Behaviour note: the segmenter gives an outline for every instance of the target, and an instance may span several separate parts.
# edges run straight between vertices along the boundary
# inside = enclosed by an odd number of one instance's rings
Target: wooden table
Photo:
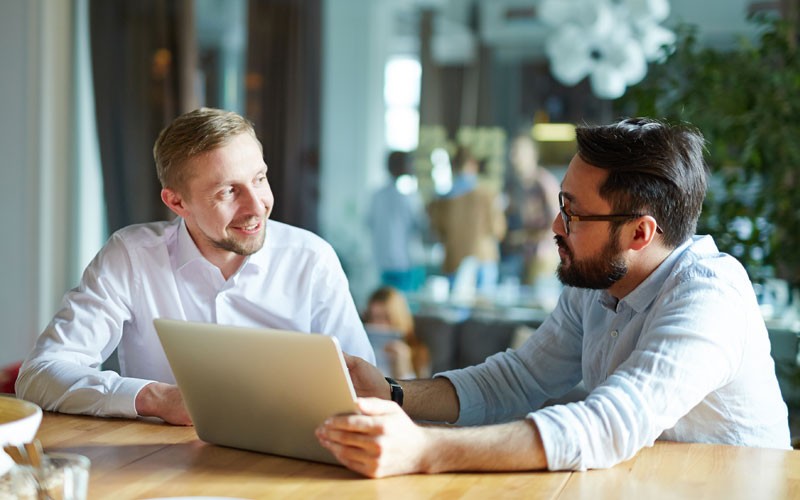
[[[800,498],[800,452],[699,444],[661,443],[642,451],[633,459],[610,469],[584,472],[488,473],[463,473],[409,476],[370,480],[339,467],[209,445],[198,440],[193,428],[168,426],[160,423],[63,415],[46,413],[37,436],[47,451],[68,451],[87,455],[92,461],[89,494],[90,499],[111,498],[115,500],[194,495],[257,498],[447,498],[604,499],[706,498],[711,499],[777,499]]]

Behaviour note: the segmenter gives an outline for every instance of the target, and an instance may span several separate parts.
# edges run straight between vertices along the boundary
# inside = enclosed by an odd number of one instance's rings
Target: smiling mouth
[[[259,221],[248,225],[241,225],[231,226],[234,230],[248,234],[253,234],[258,232],[263,226],[263,221]]]

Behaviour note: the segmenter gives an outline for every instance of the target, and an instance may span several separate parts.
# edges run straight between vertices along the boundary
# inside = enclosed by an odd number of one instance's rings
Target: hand
[[[135,401],[135,407],[138,415],[143,416],[152,416],[160,418],[170,424],[187,426],[192,425],[192,421],[185,407],[182,395],[177,386],[158,382],[154,382],[143,387],[137,395]]]
[[[389,400],[391,399],[390,387],[383,375],[377,368],[359,357],[344,354],[345,361],[355,390],[359,397],[374,397]]]
[[[383,347],[390,367],[391,376],[397,378],[408,378],[411,373],[413,379],[414,370],[412,360],[412,352],[411,348],[406,342],[399,340],[395,340],[388,343]]]
[[[427,456],[431,447],[431,441],[428,430],[415,424],[396,403],[374,398],[359,398],[358,405],[361,414],[335,416],[328,419],[315,431],[320,444],[331,451],[338,461],[351,470],[373,478],[428,471]]]

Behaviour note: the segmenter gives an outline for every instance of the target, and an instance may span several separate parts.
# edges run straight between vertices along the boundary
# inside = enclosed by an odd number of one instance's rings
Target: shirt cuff
[[[580,445],[575,435],[575,426],[566,425],[564,413],[565,408],[555,406],[545,408],[528,414],[526,418],[532,420],[537,426],[545,453],[549,470],[566,470],[585,471],[587,467],[582,463]]]
[[[135,378],[120,378],[120,379],[112,394],[109,395],[107,399],[106,412],[108,416],[136,419],[139,416],[135,407],[135,401],[138,393],[147,385],[155,381]]]
[[[452,425],[462,426],[479,425],[485,422],[485,405],[480,393],[474,386],[468,374],[468,370],[453,370],[435,374],[434,378],[442,377],[448,379],[453,385],[456,391],[459,403],[459,412],[458,419]]]

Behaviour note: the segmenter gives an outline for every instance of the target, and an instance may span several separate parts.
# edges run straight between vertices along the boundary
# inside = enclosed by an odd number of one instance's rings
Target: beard
[[[252,236],[239,239],[231,236],[220,240],[211,240],[211,242],[216,248],[235,253],[242,256],[248,256],[256,252],[262,248],[265,240],[266,228],[266,217],[262,222],[263,225],[258,234]]]
[[[624,277],[628,271],[628,267],[621,255],[621,250],[615,234],[599,253],[583,260],[576,260],[572,251],[561,236],[556,235],[555,238],[557,246],[567,252],[567,259],[562,259],[557,268],[558,279],[565,285],[579,288],[594,289],[607,289]]]

